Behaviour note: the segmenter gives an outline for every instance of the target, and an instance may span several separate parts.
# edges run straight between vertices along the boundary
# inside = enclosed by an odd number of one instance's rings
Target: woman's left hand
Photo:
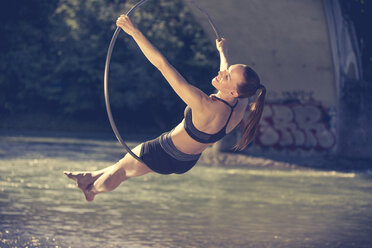
[[[227,51],[227,40],[226,42],[225,38],[221,38],[219,41],[217,38],[216,43],[217,50],[221,53],[226,53]]]
[[[128,16],[123,14],[117,19],[116,24],[118,27],[122,28],[124,32],[125,32],[129,35],[133,36],[138,30],[137,28],[132,22]]]

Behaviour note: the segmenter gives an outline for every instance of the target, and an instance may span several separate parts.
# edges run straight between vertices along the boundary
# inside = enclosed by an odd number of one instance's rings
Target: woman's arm
[[[151,43],[147,39],[142,33],[142,32],[135,27],[131,21],[128,16],[123,15],[118,18],[117,22],[117,26],[121,27],[127,34],[131,35],[143,53],[146,57],[162,74],[169,83],[174,90],[186,104],[193,108],[200,110],[204,108],[206,103],[210,100],[208,96],[203,92],[199,89],[189,84],[183,77]]]
[[[225,39],[223,38],[220,40],[216,40],[216,45],[218,52],[219,50],[220,58],[220,71],[224,71],[228,69],[229,67],[229,62],[227,54],[227,43]]]

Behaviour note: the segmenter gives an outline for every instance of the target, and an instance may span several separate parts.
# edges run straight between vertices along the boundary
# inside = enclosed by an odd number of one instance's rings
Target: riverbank
[[[28,149],[28,156],[37,156],[40,151],[47,150],[53,154],[50,150],[55,149],[56,151],[71,150],[71,155],[74,151],[79,151],[83,150],[87,155],[87,159],[113,161],[122,157],[125,152],[117,140],[112,132],[91,133],[85,132],[65,132],[26,130],[0,130],[0,159],[12,157],[24,156],[23,151],[19,151],[20,142],[25,147],[36,147],[35,151],[36,155],[31,154],[33,150]],[[310,170],[331,171],[354,172],[370,172],[372,167],[370,161],[341,158],[332,156],[297,158],[290,158],[286,160],[275,159],[267,157],[255,157],[240,153],[224,153],[216,152],[214,148],[209,146],[203,153],[200,159],[199,163],[203,165],[232,168],[234,167],[274,169],[297,170]],[[145,134],[131,133],[125,135],[124,139],[131,148],[146,140],[151,139],[157,136],[156,134]],[[96,149],[102,149],[102,148],[106,150],[107,156],[95,157]],[[49,153],[39,155],[47,157]]]
[[[293,157],[283,158],[258,157],[240,153],[217,153],[210,148],[203,153],[201,159],[201,163],[206,164],[218,164],[227,167],[245,167],[247,166],[257,168],[289,169],[294,170],[311,170],[328,171],[351,172],[372,173],[372,161],[368,160],[359,159],[345,158],[333,155],[326,155],[314,157]]]
[[[45,113],[30,113],[28,114],[18,114],[2,116],[0,120],[0,136],[7,136],[40,137],[56,137],[92,139],[109,139],[116,140],[115,136],[112,130],[108,119],[106,113],[102,113],[94,118],[90,117],[70,117],[70,118],[57,114],[53,115]],[[123,120],[116,118],[115,121],[120,133],[128,139],[135,140],[139,142],[160,133],[159,128],[153,127],[152,129],[138,125],[134,126],[131,126]]]

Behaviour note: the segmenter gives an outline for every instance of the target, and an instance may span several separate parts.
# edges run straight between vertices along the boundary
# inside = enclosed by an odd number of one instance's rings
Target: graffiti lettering
[[[282,98],[287,99],[296,99],[301,101],[302,102],[307,101],[311,99],[313,99],[314,92],[313,91],[307,92],[299,90],[297,91],[284,91],[280,94],[282,94]]]
[[[272,147],[276,149],[305,149],[328,150],[333,148],[336,143],[335,135],[331,129],[330,124],[330,117],[323,107],[319,104],[310,103],[308,104],[301,104],[266,104],[265,107],[256,140],[257,144],[263,147]]]

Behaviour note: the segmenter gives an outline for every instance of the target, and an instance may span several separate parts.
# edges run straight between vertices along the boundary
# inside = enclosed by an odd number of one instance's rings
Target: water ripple
[[[368,247],[371,242],[372,202],[372,181],[369,177],[355,173],[344,173],[331,171],[255,169],[209,167],[199,164],[186,175],[162,176],[153,174],[131,179],[118,187],[115,191],[97,196],[95,202],[86,203],[83,195],[72,182],[63,175],[63,170],[90,170],[103,168],[114,162],[116,156],[120,157],[121,149],[109,142],[73,140],[36,140],[8,139],[9,144],[0,146],[0,199],[0,247],[100,247],[103,243],[105,247],[191,247],[312,247]],[[4,150],[10,153],[10,157],[4,157]]]

